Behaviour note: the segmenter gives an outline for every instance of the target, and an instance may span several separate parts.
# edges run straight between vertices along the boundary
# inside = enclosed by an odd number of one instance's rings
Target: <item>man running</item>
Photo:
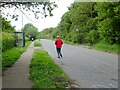
[[[62,41],[60,38],[60,36],[57,36],[57,39],[55,41],[56,48],[58,56],[59,59],[61,55],[62,58],[61,50],[63,42]]]

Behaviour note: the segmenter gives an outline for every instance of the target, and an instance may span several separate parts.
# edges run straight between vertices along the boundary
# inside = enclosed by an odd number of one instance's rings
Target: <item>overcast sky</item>
[[[35,19],[33,15],[27,15],[27,11],[26,14],[30,19],[28,19],[24,14],[23,17],[23,26],[28,23],[32,23],[35,27],[37,27],[39,31],[40,31],[46,28],[52,27],[56,27],[60,21],[63,14],[68,11],[68,8],[67,7],[71,5],[71,2],[72,4],[74,0],[61,0],[57,1],[58,8],[55,8],[53,11],[53,15],[55,16],[44,18]],[[12,25],[12,26],[16,26],[16,30],[21,30],[22,26],[22,14],[19,10],[15,12],[17,12],[18,15],[19,13],[19,19],[16,21],[13,20],[9,18],[8,20],[10,20]],[[9,9],[8,11],[8,8],[5,12],[7,13],[9,10],[10,13],[14,13],[13,9]]]

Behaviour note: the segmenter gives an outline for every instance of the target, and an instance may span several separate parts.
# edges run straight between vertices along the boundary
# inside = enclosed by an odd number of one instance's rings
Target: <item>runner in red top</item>
[[[60,36],[57,36],[57,39],[55,41],[56,48],[58,56],[59,59],[61,55],[62,58],[61,50],[63,42],[62,41],[60,38]]]

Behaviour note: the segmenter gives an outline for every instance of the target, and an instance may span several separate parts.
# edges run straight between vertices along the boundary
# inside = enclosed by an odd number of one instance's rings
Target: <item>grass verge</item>
[[[119,51],[120,45],[118,44],[111,44],[101,41],[101,42],[94,44],[93,47],[94,48],[97,50],[101,50],[107,52],[111,52],[120,53],[120,49]]]
[[[25,47],[14,47],[10,49],[5,51],[5,52],[2,53],[2,70],[4,70],[13,65],[16,61],[21,55],[22,53],[26,51],[27,46],[30,45],[31,41],[30,41],[26,42],[26,43]]]
[[[32,80],[34,84],[32,87],[33,88],[63,88],[67,87],[67,85],[71,82],[69,78],[64,74],[62,70],[52,59],[48,54],[46,51],[38,49],[37,48],[34,52],[34,55],[31,62],[30,67],[31,68],[30,73],[30,80]]]
[[[41,46],[41,45],[40,41],[35,41],[34,43],[34,47],[36,47]]]

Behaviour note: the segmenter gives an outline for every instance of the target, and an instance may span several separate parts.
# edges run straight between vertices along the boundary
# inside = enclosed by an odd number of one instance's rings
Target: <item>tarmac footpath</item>
[[[31,45],[28,46],[26,52],[24,52],[21,56],[16,62],[13,66],[4,71],[4,75],[2,77],[2,88],[31,88],[33,84],[32,81],[29,80],[29,73],[30,69],[29,66],[31,62],[32,56],[33,58],[34,46],[34,42],[32,42]]]

